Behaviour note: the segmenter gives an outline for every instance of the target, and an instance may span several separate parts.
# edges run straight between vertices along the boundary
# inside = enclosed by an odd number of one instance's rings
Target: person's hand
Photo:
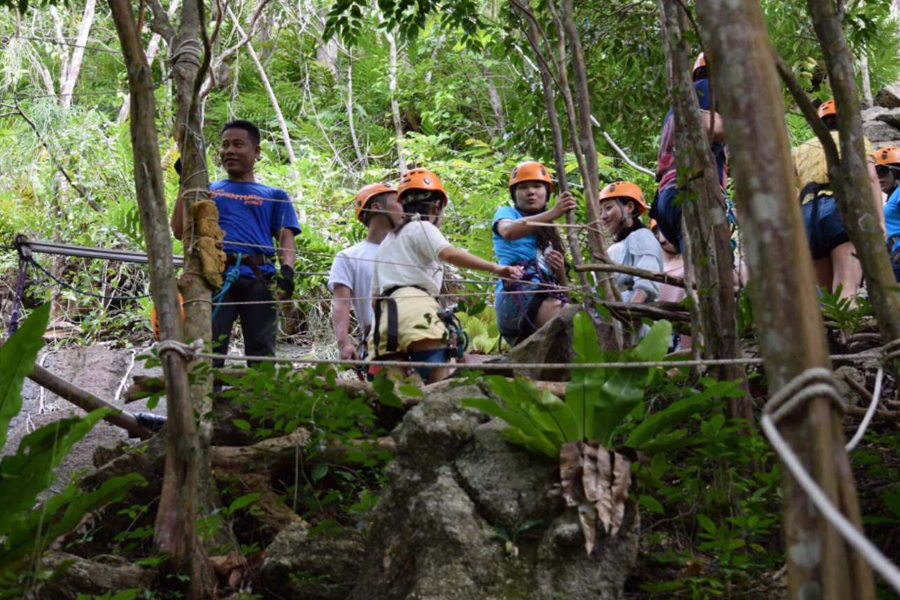
[[[359,360],[359,356],[357,351],[357,347],[352,338],[339,342],[339,360]]]
[[[517,280],[523,276],[524,271],[523,267],[506,265],[505,266],[497,265],[498,268],[494,271],[500,278]]]
[[[550,249],[546,252],[545,256],[549,264],[554,272],[565,271],[566,265],[564,255],[558,251]]]
[[[289,298],[293,293],[295,289],[294,274],[293,268],[287,265],[282,265],[279,274],[276,276],[275,281],[277,286],[284,294],[284,298]]]
[[[558,197],[554,206],[551,210],[554,220],[558,219],[577,208],[577,202],[570,192],[564,192]]]

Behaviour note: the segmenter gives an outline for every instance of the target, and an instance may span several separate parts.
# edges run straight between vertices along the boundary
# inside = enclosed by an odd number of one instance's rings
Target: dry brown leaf
[[[588,555],[592,554],[596,541],[596,512],[593,505],[588,503],[580,503],[578,509],[579,519],[582,531],[585,537],[585,548]]]
[[[581,468],[582,458],[580,446],[582,442],[570,442],[563,445],[560,450],[559,457],[559,465],[562,493],[567,505],[573,507],[579,505],[579,499],[583,499],[581,480]]]
[[[631,481],[631,464],[622,454],[616,453],[612,455],[614,460],[613,469],[613,478],[611,492],[612,514],[612,521],[611,535],[616,535],[620,529],[624,520],[625,508],[628,498],[628,493]]]
[[[612,525],[613,512],[612,493],[612,463],[609,450],[595,444],[585,444],[584,457],[584,468],[583,483],[587,500],[594,504],[601,522],[604,526],[604,531],[608,533]]]

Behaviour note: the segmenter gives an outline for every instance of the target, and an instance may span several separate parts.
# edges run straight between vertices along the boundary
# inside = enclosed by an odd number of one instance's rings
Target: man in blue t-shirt
[[[219,224],[224,233],[224,249],[227,257],[226,286],[229,272],[238,274],[214,307],[213,320],[214,352],[226,354],[235,319],[240,318],[244,336],[245,354],[252,356],[274,355],[277,329],[277,307],[270,285],[273,279],[279,290],[278,299],[288,299],[294,290],[295,235],[300,232],[298,220],[289,196],[285,191],[255,182],[254,165],[260,154],[260,130],[250,121],[232,120],[223,126],[220,157],[228,179],[211,183],[209,189],[219,211]],[[179,196],[173,215],[171,225],[176,238],[181,239],[183,234],[183,210]],[[273,240],[277,238],[280,269],[276,271],[273,261],[276,251]]]
[[[676,155],[676,124],[674,110],[670,108],[665,118],[661,134],[656,175],[658,186],[656,196],[649,213],[650,219],[655,219],[664,236],[681,252],[682,248],[681,218],[682,210],[681,202],[678,197]],[[692,76],[704,126],[708,131],[712,119],[710,110],[712,97],[705,55],[701,52],[694,64]],[[724,189],[726,183],[726,149],[723,142],[724,134],[721,117],[716,113],[713,125],[713,139],[711,150],[717,163],[719,178]]]

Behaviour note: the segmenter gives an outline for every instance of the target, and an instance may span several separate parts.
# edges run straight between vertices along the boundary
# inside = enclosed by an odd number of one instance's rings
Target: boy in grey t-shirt
[[[389,184],[375,183],[364,187],[355,195],[354,204],[356,216],[369,230],[365,240],[337,254],[330,270],[328,286],[334,297],[332,312],[333,325],[341,360],[355,360],[360,358],[357,349],[357,343],[350,334],[350,309],[351,305],[357,321],[359,336],[364,341],[374,320],[370,295],[375,256],[382,240],[393,228],[393,223],[387,211],[398,201],[395,188]]]

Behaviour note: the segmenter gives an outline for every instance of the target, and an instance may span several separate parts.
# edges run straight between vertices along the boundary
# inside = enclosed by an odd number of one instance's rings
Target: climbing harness
[[[503,280],[500,294],[508,293],[515,301],[518,311],[522,316],[522,324],[524,325],[516,335],[520,337],[529,335],[538,329],[533,319],[536,306],[540,306],[538,299],[542,302],[546,299],[557,299],[563,304],[567,304],[570,300],[568,294],[560,287],[555,279],[547,274],[541,267],[537,257],[527,259],[523,259],[511,264],[523,268],[523,276],[517,280]]]
[[[222,286],[216,294],[211,299],[214,306],[212,313],[212,318],[215,318],[221,306],[218,302],[221,302],[225,295],[233,284],[240,278],[240,268],[243,254],[236,252],[234,263],[230,268],[226,270],[225,279]],[[253,272],[256,272],[255,267]]]

